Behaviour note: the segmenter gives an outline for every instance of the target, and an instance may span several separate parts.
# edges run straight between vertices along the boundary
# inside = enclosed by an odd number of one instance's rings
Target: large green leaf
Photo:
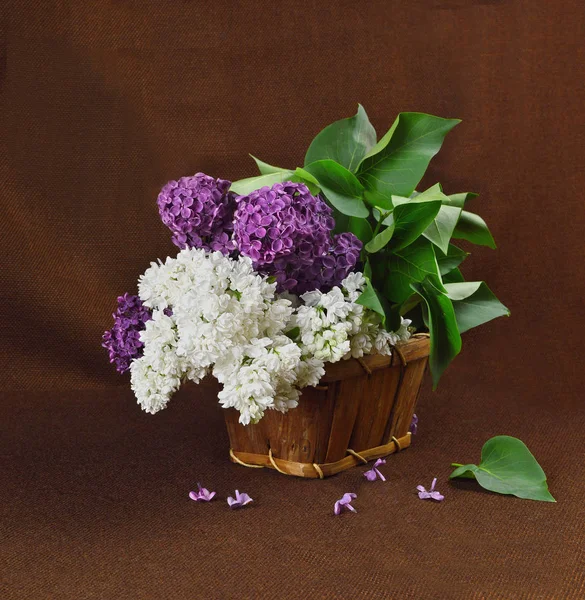
[[[425,201],[419,201],[417,198],[413,200],[395,207],[391,215],[382,222],[390,226],[394,225],[394,231],[391,244],[391,247],[396,250],[406,247],[420,237],[421,235],[433,221],[441,208],[441,202],[437,200]]]
[[[365,245],[372,239],[373,235],[373,231],[371,226],[368,220],[364,218],[354,217],[350,217],[348,225],[347,230],[352,233]]]
[[[441,249],[444,253],[448,253],[449,243],[461,214],[462,210],[454,206],[442,205],[435,218],[423,233],[423,235]]]
[[[506,435],[493,437],[485,443],[482,449],[480,464],[452,465],[457,467],[450,476],[450,480],[457,477],[475,478],[483,488],[497,493],[514,495],[520,498],[548,502],[556,502],[548,489],[546,475],[535,458],[525,444],[519,439]]]
[[[427,317],[429,330],[431,338],[431,347],[429,360],[433,381],[433,390],[437,387],[440,378],[445,369],[461,350],[461,337],[457,325],[453,304],[446,294],[438,277],[429,275],[421,283],[411,283],[412,289],[418,293],[423,299],[427,309]]]
[[[456,268],[443,275],[442,273],[441,277],[443,284],[450,283],[455,283],[464,282],[465,280],[461,272],[458,268]]]
[[[297,167],[294,172],[291,180],[295,182],[299,182],[305,184],[313,195],[317,195],[321,191],[319,183],[313,175],[305,170],[299,167]]]
[[[465,251],[450,243],[447,250],[447,254],[438,249],[435,252],[441,275],[446,275],[458,267],[465,259],[470,254]]]
[[[439,150],[447,133],[461,121],[454,119],[445,119],[422,113],[401,113],[385,136],[372,148],[364,158],[358,168],[358,177],[366,189],[365,198],[371,203],[384,206],[383,202],[393,195],[409,197],[415,189],[425,172],[430,161]]]
[[[262,161],[254,156],[250,154],[250,156],[256,163],[261,174],[262,175],[270,174],[273,173],[286,172],[289,170],[283,168],[271,165]]]
[[[363,187],[355,175],[340,164],[332,160],[327,159],[314,162],[305,166],[304,170],[310,173],[318,182],[320,188],[327,199],[337,210],[349,216],[365,218],[370,214],[363,200]]]
[[[463,239],[478,245],[483,245],[492,248],[496,248],[495,242],[484,220],[479,216],[473,213],[463,210],[453,233],[453,237],[459,239]]]
[[[304,165],[325,159],[332,159],[354,173],[362,158],[376,144],[376,133],[367,116],[366,112],[362,106],[358,104],[358,111],[355,116],[335,122],[324,129],[314,138],[306,154]]]
[[[394,230],[394,225],[385,228],[379,233],[370,240],[365,246],[366,251],[370,253],[377,253],[388,244],[392,237]]]
[[[380,297],[368,278],[366,280],[366,287],[356,301],[356,303],[360,304],[378,313],[382,318],[382,322],[385,323],[386,316],[382,301],[381,295]]]
[[[271,186],[278,182],[290,181],[293,175],[293,171],[288,170],[286,171],[269,173],[264,175],[242,179],[231,184],[230,191],[242,196],[248,194],[265,186]]]
[[[446,196],[446,200],[444,200],[444,204],[462,208],[464,207],[467,201],[477,197],[478,195],[477,193],[469,192],[463,192]]]
[[[485,323],[500,316],[510,316],[510,311],[497,298],[484,282],[461,282],[457,283],[445,283],[444,287],[449,298],[452,300],[455,311],[458,327],[461,333]]]
[[[388,273],[383,289],[385,294],[392,302],[399,303],[403,302],[412,294],[411,283],[420,282],[429,275],[439,276],[439,270],[433,246],[428,240],[421,238],[412,244],[395,252],[389,256],[387,265]]]

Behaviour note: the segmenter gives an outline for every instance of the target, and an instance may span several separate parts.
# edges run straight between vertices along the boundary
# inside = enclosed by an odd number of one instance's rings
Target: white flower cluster
[[[402,319],[400,329],[396,332],[387,332],[381,326],[380,315],[355,302],[363,291],[366,281],[362,273],[350,273],[342,283],[342,288],[335,287],[326,294],[316,290],[302,295],[303,304],[297,308],[291,319],[292,326],[299,328],[299,339],[303,354],[325,362],[336,362],[342,359],[359,358],[367,354],[376,353],[390,355],[392,347],[399,341],[406,341],[410,336],[408,329],[411,321]]]
[[[409,339],[408,322],[404,320],[398,333],[388,333],[381,328],[379,316],[355,302],[363,289],[366,281],[361,273],[352,273],[343,281],[341,289],[336,287],[326,294],[316,291],[303,295],[300,305],[297,298],[275,296],[275,285],[253,270],[251,261],[244,257],[234,260],[218,252],[209,253],[201,249],[186,249],[164,263],[153,264],[139,280],[139,295],[144,304],[153,310],[153,316],[141,334],[145,354],[131,363],[131,382],[138,401],[147,412],[153,413],[165,407],[170,397],[185,379],[197,382],[211,372],[223,386],[218,398],[222,406],[239,409],[241,423],[257,422],[268,408],[285,412],[298,404],[299,388],[316,385],[324,373],[324,363],[376,352],[387,354],[398,340]]]

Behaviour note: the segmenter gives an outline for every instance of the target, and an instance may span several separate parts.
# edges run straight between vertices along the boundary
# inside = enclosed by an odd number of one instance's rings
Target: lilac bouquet
[[[439,184],[419,193],[415,190],[429,162],[456,121],[415,113],[401,113],[388,133],[379,140],[361,105],[356,116],[328,125],[310,144],[303,167],[284,169],[255,159],[261,175],[232,183],[200,173],[168,182],[161,190],[157,203],[161,219],[180,253],[150,267],[139,279],[138,296],[121,295],[112,330],[105,332],[102,343],[119,372],[130,371],[132,387],[141,406],[151,414],[161,409],[184,380],[197,382],[210,373],[223,385],[218,399],[223,406],[239,409],[241,423],[257,422],[268,408],[284,412],[297,405],[301,388],[318,384],[327,363],[374,353],[390,354],[396,342],[407,340],[415,326],[431,334],[431,366],[435,382],[461,347],[460,333],[508,312],[483,282],[465,282],[458,267],[468,254],[450,242],[452,237],[494,247],[492,236],[480,217],[463,209],[471,193],[446,195]]]

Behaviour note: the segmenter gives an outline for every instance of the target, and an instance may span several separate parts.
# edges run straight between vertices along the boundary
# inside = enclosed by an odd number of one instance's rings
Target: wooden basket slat
[[[341,381],[333,382],[329,386],[335,386],[336,398],[336,402],[331,429],[331,432],[335,431],[336,435],[330,435],[326,454],[321,462],[327,463],[337,461],[346,456],[351,436],[363,394],[362,381],[358,378],[352,378]]]

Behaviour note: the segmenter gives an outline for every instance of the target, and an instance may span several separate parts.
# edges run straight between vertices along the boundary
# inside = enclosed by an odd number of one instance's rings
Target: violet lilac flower
[[[380,465],[386,464],[386,460],[381,458],[374,463],[373,467],[369,470],[364,472],[364,477],[369,481],[374,481],[378,478],[383,481],[386,481],[386,479],[383,475],[378,469],[377,467],[382,466]]]
[[[247,195],[236,198],[237,207],[234,218],[234,238],[240,253],[251,258],[257,270],[275,277],[280,291],[290,291],[298,294],[315,289],[323,289],[339,283],[356,264],[362,244],[352,233],[341,234],[332,239],[331,233],[335,225],[331,208],[318,196],[313,196],[303,183],[283,182],[256,190]]]
[[[198,173],[191,177],[182,177],[177,181],[171,180],[164,186],[159,194],[157,202],[162,221],[171,230],[173,243],[180,248],[191,247],[218,250],[227,255],[234,250],[235,246],[231,236],[233,227],[233,214],[235,209],[234,194],[229,192],[231,182],[211,177],[202,173]]]
[[[235,498],[230,496],[227,498],[227,502],[230,508],[234,509],[238,508],[243,507],[254,501],[248,494],[244,493],[240,493],[239,490],[235,490]]]
[[[111,330],[105,332],[102,337],[102,346],[108,350],[110,363],[114,363],[118,372],[123,373],[129,370],[131,361],[143,355],[143,344],[140,340],[140,332],[145,329],[145,323],[151,319],[151,311],[143,305],[139,297],[127,293],[117,299],[118,307],[115,313],[113,313],[114,325]]]
[[[417,434],[418,426],[418,422],[419,420],[416,414],[413,414],[412,420],[410,426],[409,425],[409,430],[411,434],[415,435]]]
[[[202,487],[199,482],[197,483],[198,491],[191,491],[189,494],[189,498],[195,501],[199,501],[208,502],[212,500],[216,494],[216,491],[211,492],[207,489]]]
[[[431,487],[428,492],[422,485],[417,486],[418,493],[419,499],[431,499],[437,501],[442,501],[445,497],[437,491],[435,491],[435,485],[438,479],[434,477]]]
[[[352,512],[357,513],[357,511],[351,504],[353,499],[357,498],[357,494],[353,493],[345,493],[341,499],[335,502],[334,509],[334,514],[339,515],[342,511],[344,509],[350,510]]]

